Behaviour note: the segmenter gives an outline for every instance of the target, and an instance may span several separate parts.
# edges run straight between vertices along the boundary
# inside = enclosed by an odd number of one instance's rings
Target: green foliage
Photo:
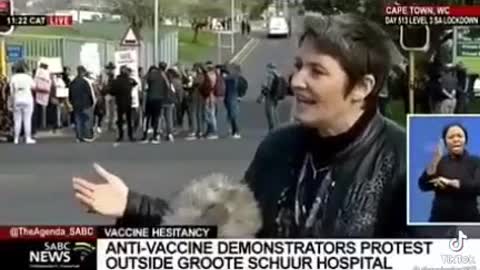
[[[203,2],[202,0],[202,2],[191,4],[187,7],[188,12],[190,19],[194,20],[203,19],[204,19],[210,16],[213,17],[223,17],[227,16],[228,12],[228,11],[225,7],[225,6],[218,5],[212,2],[207,1]]]
[[[121,15],[131,24],[133,28],[137,30],[141,30],[145,26],[152,25],[154,16],[154,0],[112,0],[113,11]]]
[[[258,1],[251,1],[256,3],[256,5],[251,6],[249,13],[250,13],[250,17],[254,19],[259,18],[263,12],[268,6],[270,2],[269,0],[265,0],[261,1],[260,0]]]

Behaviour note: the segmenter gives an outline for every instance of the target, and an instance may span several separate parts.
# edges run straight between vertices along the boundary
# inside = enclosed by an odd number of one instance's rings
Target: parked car
[[[286,18],[284,17],[271,17],[268,23],[268,37],[288,37],[290,34],[290,29],[289,24]]]

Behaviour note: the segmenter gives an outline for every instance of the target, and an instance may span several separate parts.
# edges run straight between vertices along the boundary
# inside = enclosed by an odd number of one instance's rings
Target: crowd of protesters
[[[36,143],[35,134],[42,127],[55,132],[60,128],[74,128],[77,142],[93,142],[107,131],[116,132],[116,140],[120,142],[126,139],[132,142],[159,143],[163,140],[173,142],[176,136],[184,135],[186,140],[194,140],[203,138],[214,140],[219,138],[217,121],[219,106],[224,106],[231,132],[231,138],[240,139],[239,113],[240,99],[246,94],[248,83],[241,73],[240,66],[233,64],[215,66],[212,62],[198,63],[189,68],[183,68],[178,65],[170,66],[163,62],[151,67],[145,75],[141,68],[136,75],[128,66],[117,67],[112,63],[108,63],[101,75],[95,77],[82,66],[77,67],[75,77],[67,67],[61,74],[50,74],[48,65],[40,64],[39,69],[29,72],[25,63],[18,63],[14,65],[11,78],[1,78],[0,113],[1,128],[4,136],[10,136],[12,141],[16,144],[23,142],[30,144]]]
[[[479,75],[469,70],[460,62],[456,64],[448,63],[444,63],[438,58],[434,58],[427,66],[426,70],[422,76],[416,77],[413,87],[414,91],[414,110],[411,110],[409,102],[409,79],[408,72],[409,68],[407,64],[403,69],[398,66],[391,70],[388,82],[380,93],[379,98],[380,111],[386,115],[392,114],[388,111],[390,102],[395,99],[399,99],[403,101],[404,105],[404,111],[408,113],[414,111],[415,113],[434,114],[457,114],[478,113],[479,108],[474,107],[474,101],[480,97],[480,84]]]

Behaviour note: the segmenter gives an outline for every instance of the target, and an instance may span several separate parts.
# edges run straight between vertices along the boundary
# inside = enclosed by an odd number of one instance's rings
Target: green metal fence
[[[110,61],[114,61],[114,55],[116,50],[121,50],[120,41],[110,41],[106,40],[53,36],[15,34],[6,38],[6,45],[21,45],[24,49],[24,59],[31,70],[35,68],[40,57],[60,57],[64,66],[68,66],[73,69],[77,66],[81,64],[80,53],[83,45],[89,43],[95,43],[98,47],[98,54],[100,58],[100,62],[101,66],[105,66]],[[168,32],[161,35],[159,42],[159,54],[162,60],[172,64],[178,61],[178,32]],[[140,59],[140,64],[144,69],[153,64],[154,55],[152,42],[144,42],[139,53]],[[10,74],[12,62],[8,62],[8,70]]]

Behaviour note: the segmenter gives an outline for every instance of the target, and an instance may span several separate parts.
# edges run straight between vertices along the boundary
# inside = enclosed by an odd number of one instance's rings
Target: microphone
[[[213,174],[203,178],[194,180],[173,199],[170,204],[170,212],[164,216],[162,225],[194,225],[217,226],[218,230],[218,237],[223,238],[254,238],[256,234],[260,229],[262,225],[261,213],[257,203],[253,194],[246,184],[239,182],[233,181],[223,174]]]

